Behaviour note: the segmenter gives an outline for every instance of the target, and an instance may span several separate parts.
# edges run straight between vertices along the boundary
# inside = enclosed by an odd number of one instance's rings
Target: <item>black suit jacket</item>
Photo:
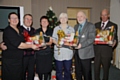
[[[24,32],[28,32],[29,35],[32,36],[35,34],[36,31],[32,26],[31,29],[32,30],[28,31],[22,26],[21,26],[17,28],[19,29],[19,30],[23,35]],[[34,56],[34,50],[30,48],[31,49],[24,49],[24,56]],[[25,36],[24,37],[25,39]]]
[[[108,57],[112,57],[112,52],[115,47],[116,49],[117,43],[113,49],[111,46],[110,46],[106,44],[107,45],[95,45],[95,56],[98,56],[100,53],[101,56]],[[108,21],[108,22],[104,29],[107,30],[105,29],[109,29],[110,26],[114,26],[114,41],[115,39],[118,44],[117,28],[117,24],[114,23],[110,21]],[[97,22],[99,23],[95,23],[95,27],[101,30],[101,22]],[[102,53],[99,52],[103,51],[102,52]]]

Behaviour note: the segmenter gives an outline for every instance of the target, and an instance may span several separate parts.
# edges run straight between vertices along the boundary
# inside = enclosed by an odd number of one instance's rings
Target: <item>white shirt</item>
[[[27,27],[23,24],[23,26],[26,30],[30,31],[31,29],[31,27]],[[27,29],[29,28],[29,30]]]
[[[103,30],[106,26],[108,22],[108,20],[104,22],[102,21],[101,23],[101,27],[103,24],[104,23],[104,27],[102,28]]]

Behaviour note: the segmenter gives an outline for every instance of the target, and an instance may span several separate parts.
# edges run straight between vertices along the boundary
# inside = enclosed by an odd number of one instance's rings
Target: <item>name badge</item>
[[[81,37],[84,38],[85,38],[85,37],[84,33]]]

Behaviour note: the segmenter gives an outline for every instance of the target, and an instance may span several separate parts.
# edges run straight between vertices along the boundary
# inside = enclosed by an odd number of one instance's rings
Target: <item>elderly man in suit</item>
[[[93,44],[95,37],[95,28],[94,24],[91,23],[87,21],[87,19],[85,13],[83,11],[79,11],[77,14],[77,19],[78,23],[79,24],[75,25],[74,29],[79,32],[79,40],[77,48],[76,46],[75,61],[76,76],[77,80],[82,80],[82,75],[84,78],[84,80],[92,80],[91,67],[91,60],[94,56],[94,49]]]
[[[102,64],[103,68],[103,73],[104,71],[103,76],[103,80],[110,80],[107,78],[109,78],[108,74],[109,76],[109,70],[111,62],[112,54],[113,50],[117,45],[118,40],[117,33],[117,25],[109,20],[109,11],[107,9],[103,9],[101,12],[101,18],[100,16],[101,21],[96,23],[95,22],[95,27],[101,30],[106,30],[110,28],[112,27],[110,26],[114,26],[114,35],[113,44],[108,45],[110,44],[95,44],[94,48],[95,50],[95,62],[94,60],[95,64],[95,80],[100,80],[100,67]]]

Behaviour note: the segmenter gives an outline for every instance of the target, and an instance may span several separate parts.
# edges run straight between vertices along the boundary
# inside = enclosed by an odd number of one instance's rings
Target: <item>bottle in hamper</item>
[[[76,31],[73,41],[73,46],[77,46],[78,40],[78,31]]]
[[[113,44],[113,36],[114,38],[113,34],[114,30],[114,26],[112,26],[109,34],[108,39],[108,41],[109,39],[108,44]]]
[[[110,40],[108,41],[112,41],[113,40],[113,36],[114,26],[112,26],[110,31],[108,39]]]
[[[42,31],[40,31],[39,42],[40,45],[44,45],[44,40]]]

